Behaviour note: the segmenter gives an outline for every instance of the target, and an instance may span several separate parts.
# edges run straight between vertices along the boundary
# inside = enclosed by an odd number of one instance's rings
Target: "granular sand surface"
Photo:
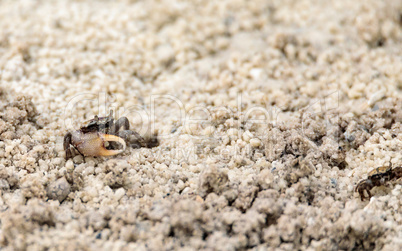
[[[402,2],[398,0],[336,1],[255,0],[187,1],[5,1],[0,1],[0,245],[3,250],[188,250],[192,249],[221,250],[402,250],[402,180],[395,179],[371,190],[373,197],[362,202],[354,187],[374,168],[385,165],[402,166]],[[152,148],[128,148],[121,154],[111,157],[84,157],[78,154],[66,161],[63,146],[64,135],[95,115],[106,116],[112,109],[116,117],[126,116],[131,121],[131,127],[146,138],[158,134],[159,145]]]

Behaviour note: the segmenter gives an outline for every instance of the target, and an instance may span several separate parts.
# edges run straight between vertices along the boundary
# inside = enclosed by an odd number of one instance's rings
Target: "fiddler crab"
[[[64,142],[65,158],[68,159],[72,157],[72,153],[71,144],[81,155],[88,156],[112,156],[123,152],[126,148],[126,141],[132,148],[147,147],[153,147],[157,145],[157,141],[155,137],[150,142],[146,142],[137,132],[130,130],[129,120],[125,117],[121,117],[114,123],[113,113],[112,109],[107,117],[99,117],[95,115],[93,119],[86,121],[80,129],[66,134],[64,138]]]
[[[394,179],[398,179],[402,177],[402,166],[392,168],[391,164],[388,166],[383,166],[376,168],[368,173],[368,178],[360,181],[356,186],[355,191],[356,192],[358,192],[360,196],[362,201],[365,199],[370,199],[372,196],[370,192],[370,190],[374,187],[383,185],[387,182]],[[366,191],[368,195],[368,197],[365,196],[364,191]]]

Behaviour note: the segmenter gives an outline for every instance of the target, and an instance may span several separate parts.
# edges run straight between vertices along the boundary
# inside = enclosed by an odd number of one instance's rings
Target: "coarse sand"
[[[354,187],[374,168],[392,163],[393,168],[402,164],[402,0],[330,1],[281,0],[157,1],[30,1],[2,0],[0,7],[0,249],[5,250],[238,250],[402,250],[402,179],[395,179],[371,190],[372,198],[362,202]],[[62,142],[66,132],[80,129],[80,124],[96,115],[105,116],[113,109],[116,118],[125,116],[131,121],[131,128],[145,137],[158,135],[159,145],[152,148],[128,148],[121,154],[111,157],[84,157],[76,152],[73,158],[66,161]]]

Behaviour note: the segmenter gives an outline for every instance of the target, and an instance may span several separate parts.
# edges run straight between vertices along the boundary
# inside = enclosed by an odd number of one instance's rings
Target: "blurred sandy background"
[[[3,250],[129,250],[198,249],[241,250],[245,249],[316,250],[402,250],[402,183],[399,179],[372,190],[373,199],[362,202],[354,190],[355,186],[371,169],[391,162],[393,166],[402,166],[402,1],[338,1],[235,1],[5,1],[0,1],[0,244]],[[128,149],[122,154],[110,158],[76,157],[65,162],[63,147],[64,135],[95,115],[105,116],[110,108],[119,116],[128,116],[133,129],[145,136],[157,133],[160,137],[160,146],[150,149]]]

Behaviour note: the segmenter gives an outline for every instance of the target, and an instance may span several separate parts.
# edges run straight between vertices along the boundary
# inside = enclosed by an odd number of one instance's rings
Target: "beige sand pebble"
[[[61,178],[51,183],[47,188],[47,194],[48,198],[53,200],[57,200],[60,202],[62,202],[69,194],[71,190],[71,186],[70,185],[64,177]]]

